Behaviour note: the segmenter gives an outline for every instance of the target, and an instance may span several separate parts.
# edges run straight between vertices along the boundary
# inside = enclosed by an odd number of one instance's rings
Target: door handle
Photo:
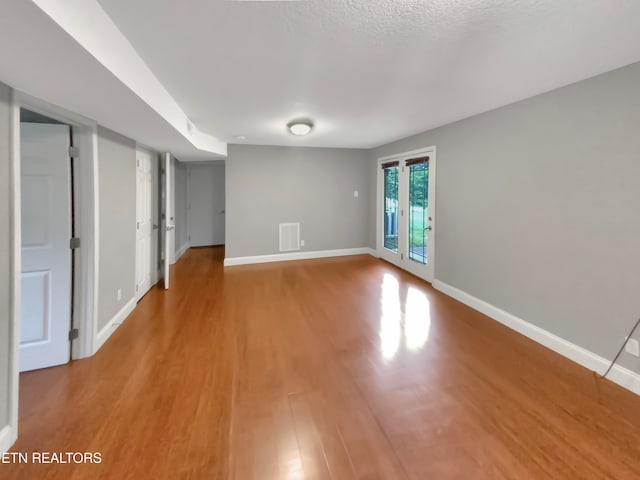
[[[432,230],[432,226],[430,225],[426,227],[425,226],[424,230],[430,231]]]
[[[175,225],[169,225],[167,226],[166,227],[166,231],[170,231],[174,229],[175,227]]]
[[[156,230],[160,227],[156,224],[153,224],[152,227],[153,230]]]

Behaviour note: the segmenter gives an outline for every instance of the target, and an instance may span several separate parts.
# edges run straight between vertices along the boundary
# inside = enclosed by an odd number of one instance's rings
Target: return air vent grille
[[[300,250],[300,223],[281,223],[279,226],[279,250],[282,252]]]

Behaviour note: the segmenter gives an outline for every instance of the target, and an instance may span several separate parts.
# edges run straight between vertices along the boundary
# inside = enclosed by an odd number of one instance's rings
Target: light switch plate
[[[640,345],[637,339],[629,339],[626,344],[625,347],[625,351],[628,353],[637,357],[640,357]]]

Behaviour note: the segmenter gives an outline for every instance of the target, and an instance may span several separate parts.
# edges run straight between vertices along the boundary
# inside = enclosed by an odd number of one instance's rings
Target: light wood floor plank
[[[223,248],[190,249],[172,269],[172,290],[152,289],[96,356],[70,364],[20,375],[20,437],[12,451],[100,451],[104,461],[98,465],[0,465],[1,479],[115,479],[316,480],[579,479],[640,479],[640,398],[605,380],[597,380],[592,373],[437,291],[424,282],[381,261],[363,256],[223,268]]]

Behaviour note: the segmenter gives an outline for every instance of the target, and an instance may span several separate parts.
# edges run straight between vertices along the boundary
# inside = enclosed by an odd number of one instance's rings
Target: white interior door
[[[173,244],[172,239],[175,226],[173,223],[172,212],[171,165],[171,154],[167,152],[164,155],[162,162],[161,190],[162,218],[161,226],[163,254],[162,257],[164,288],[168,290],[170,283],[170,264],[172,256]]]
[[[70,142],[70,128],[66,125],[34,124],[22,123],[20,127],[21,145],[21,224],[22,246],[20,353],[20,372],[67,363],[70,359],[71,291],[72,260],[70,242],[72,229],[71,220],[71,183],[69,150]]]
[[[198,246],[223,245],[225,241],[225,165],[194,165],[189,167],[188,185],[188,231],[190,246]]]
[[[136,171],[137,187],[136,192],[137,200],[136,213],[137,217],[136,226],[137,245],[136,252],[136,295],[138,299],[145,295],[152,285],[153,277],[153,269],[155,264],[153,252],[153,238],[154,227],[158,227],[153,222],[153,185],[152,154],[148,151],[139,149],[137,152]]]
[[[378,234],[377,249],[380,257],[430,282],[434,280],[435,236],[435,167],[436,161],[435,148],[431,147],[379,160],[378,179]]]
[[[158,281],[160,277],[161,258],[160,241],[160,226],[159,177],[159,168],[158,155],[152,152],[151,161],[151,207],[152,211],[151,222],[151,273],[152,277],[151,284],[155,285]]]

